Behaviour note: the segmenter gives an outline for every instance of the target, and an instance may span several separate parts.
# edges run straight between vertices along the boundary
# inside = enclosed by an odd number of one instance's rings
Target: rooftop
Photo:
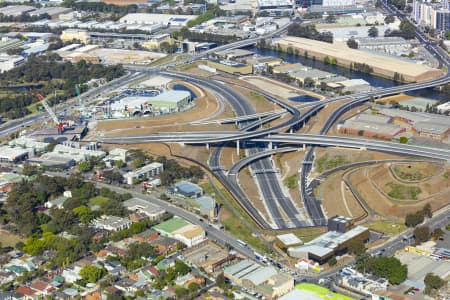
[[[413,81],[413,79],[422,80],[435,77],[441,74],[441,71],[429,67],[421,64],[416,64],[398,59],[354,49],[350,49],[345,45],[337,43],[328,43],[302,38],[288,36],[275,42],[286,47],[302,48],[302,50],[307,51],[312,55],[316,53],[332,58],[336,58],[339,63],[350,62],[364,64],[368,65],[381,71],[392,72],[397,72],[405,76],[407,80]]]
[[[199,186],[193,183],[185,181],[181,181],[179,182],[174,184],[175,187],[180,190],[187,193],[197,192],[203,190]]]
[[[163,231],[167,233],[171,233],[181,228],[189,225],[190,223],[183,219],[178,217],[174,217],[166,221],[155,226],[154,227],[155,230],[158,230]]]
[[[292,233],[287,233],[289,234],[278,235],[277,238],[278,239],[285,245],[288,246],[301,244],[302,242],[296,235]]]

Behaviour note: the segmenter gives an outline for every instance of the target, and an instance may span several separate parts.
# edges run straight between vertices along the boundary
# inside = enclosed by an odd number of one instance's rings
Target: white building
[[[119,23],[144,25],[161,24],[164,26],[173,26],[180,27],[187,26],[188,21],[196,18],[198,16],[192,15],[178,15],[162,14],[140,13],[132,13],[126,15],[120,19]]]
[[[128,229],[132,223],[130,219],[126,218],[123,218],[115,216],[103,216],[100,218],[92,221],[92,225],[97,229],[102,229],[110,231],[118,231],[126,229]]]
[[[20,147],[0,146],[0,161],[3,162],[16,162],[24,160],[30,156],[32,156],[34,151],[29,149],[25,149]]]
[[[163,165],[162,163],[154,162],[150,164],[138,169],[134,171],[131,171],[125,174],[124,177],[129,185],[133,184],[134,179],[137,179],[145,177],[150,178],[154,176],[159,175],[164,170]]]
[[[126,161],[128,151],[127,149],[115,148],[111,150],[108,155],[105,159],[105,160],[112,161],[118,161],[120,160],[124,162]]]
[[[124,201],[123,204],[128,210],[142,213],[146,215],[149,219],[153,221],[158,220],[164,215],[166,211],[161,207],[153,204],[147,201],[137,198],[131,198],[131,199]]]
[[[61,145],[59,144],[54,147],[53,153],[55,153],[65,155],[72,157],[75,161],[83,161],[88,159],[91,157],[96,157],[99,159],[105,158],[106,154],[104,151],[86,149],[71,147],[68,145]]]
[[[25,58],[19,55],[14,55],[0,54],[0,73],[2,73],[6,71],[8,71],[16,67],[25,62]]]

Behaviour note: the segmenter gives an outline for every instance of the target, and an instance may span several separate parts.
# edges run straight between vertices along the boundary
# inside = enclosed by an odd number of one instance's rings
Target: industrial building
[[[103,151],[83,148],[78,145],[75,143],[67,143],[63,145],[60,144],[56,145],[53,151],[53,153],[59,154],[65,156],[63,155],[70,157],[76,161],[82,161],[87,160],[91,157],[96,157],[97,159],[101,159],[105,157],[107,154]]]
[[[0,53],[0,73],[2,73],[10,70],[24,63],[26,59],[22,56],[18,55],[10,55],[2,53],[1,55]]]
[[[205,241],[206,239],[205,231],[201,226],[192,224],[185,220],[178,217],[174,217],[169,220],[152,227],[157,231],[163,236],[173,238],[181,242],[190,247],[197,245]]]
[[[358,37],[355,39],[358,44],[358,49],[382,52],[399,56],[403,54],[404,55],[408,55],[412,50],[412,44],[405,39],[401,37],[380,37],[376,38],[366,37]]]
[[[336,64],[342,66],[349,68],[357,69],[361,66],[365,66],[371,70],[373,74],[388,78],[394,78],[394,76],[398,76],[407,82],[418,82],[433,79],[442,75],[442,70],[431,68],[422,64],[417,64],[394,58],[349,48],[345,45],[334,43],[329,43],[302,38],[294,37],[287,37],[276,41],[276,44],[285,50],[289,47],[299,51],[299,55],[305,55],[306,51],[310,57],[315,57],[319,60],[323,60],[327,57],[331,60],[336,60]]]
[[[164,169],[163,164],[158,162],[154,162],[152,163],[144,166],[134,171],[131,171],[125,174],[124,177],[127,183],[127,184],[132,185],[136,179],[138,180],[144,178],[150,178],[159,175]]]
[[[49,152],[50,153],[45,153],[39,157],[34,157],[28,158],[27,162],[34,165],[43,166],[47,169],[54,170],[65,170],[76,165],[76,161],[70,156]]]
[[[302,240],[298,238],[295,234],[291,233],[286,233],[288,234],[277,235],[276,238],[276,243],[279,248],[283,250],[287,250],[290,246],[291,247],[299,246],[303,244]]]
[[[167,212],[161,207],[144,200],[137,198],[132,198],[123,202],[123,206],[127,208],[130,211],[141,213],[145,214],[150,221],[159,221],[162,216]]]
[[[22,15],[36,10],[36,8],[32,6],[20,5],[11,5],[7,6],[0,8],[0,14],[5,15],[3,16],[18,17]]]
[[[36,152],[41,152],[46,151],[49,145],[49,143],[41,142],[35,140],[31,138],[23,136],[20,137],[15,139],[8,142],[9,145],[13,147],[19,147],[33,150]]]
[[[208,66],[215,69],[226,73],[235,74],[245,75],[252,74],[253,70],[251,65],[249,65],[242,63],[232,61],[228,60],[208,60],[207,63]]]
[[[450,126],[449,117],[444,115],[435,114],[420,112],[412,112],[404,110],[396,109],[383,109],[378,110],[378,114],[381,115],[386,116],[391,118],[392,122],[408,128],[417,133],[419,136],[432,138],[440,140],[444,139],[449,136],[450,132]]]
[[[65,42],[70,41],[77,40],[85,44],[87,44],[90,42],[90,38],[89,34],[87,30],[79,29],[65,29],[67,30],[63,30],[60,36],[60,39]]]
[[[390,123],[390,118],[381,116],[377,116],[366,113],[362,113],[344,121],[344,122],[338,124],[337,127],[338,132],[345,134],[358,135],[369,137],[373,137],[385,139],[390,140],[399,135],[407,131],[406,129],[399,125]]]
[[[331,82],[347,80],[347,78],[328,72],[317,69],[314,69],[310,67],[305,66],[299,63],[294,63],[290,64],[285,64],[277,66],[272,69],[274,74],[281,74],[279,73],[287,74],[294,79],[298,81],[304,85],[306,78],[312,79],[316,85],[322,82],[326,82],[327,83]]]
[[[174,185],[173,189],[169,189],[169,192],[174,193],[180,195],[184,197],[193,198],[197,198],[202,196],[203,194],[203,189],[199,186],[196,184],[189,182],[185,181],[181,181],[179,182],[174,184]]]
[[[366,242],[369,238],[369,231],[366,227],[358,226],[351,228],[352,224],[351,220],[344,217],[333,217],[328,225],[329,230],[328,232],[301,246],[288,248],[288,252],[291,257],[311,259],[321,264],[326,263],[332,256],[341,255],[347,252],[349,244],[353,241],[359,241]]]
[[[13,162],[13,163],[25,160],[26,159],[33,154],[34,151],[29,149],[25,149],[20,147],[0,146],[0,162]]]
[[[218,206],[214,198],[207,196],[200,196],[202,197],[194,198],[196,208],[200,214],[200,215],[205,216],[209,219],[211,220],[217,217],[218,211]]]
[[[180,27],[187,26],[188,21],[195,19],[198,16],[192,15],[178,15],[162,14],[140,13],[130,13],[121,18],[119,22],[129,25],[130,24],[146,25],[157,24],[161,24],[164,26],[171,26]]]
[[[49,15],[52,19],[55,18],[57,18],[59,15],[68,13],[72,11],[72,9],[71,8],[61,7],[56,7],[50,6],[52,7],[45,7],[35,10],[32,11],[28,13],[31,16],[40,16],[45,14]]]
[[[259,293],[267,299],[275,299],[280,297],[291,291],[294,287],[294,279],[287,274],[278,272],[273,266],[262,266],[250,260],[244,260],[236,264],[224,268],[224,276],[232,282],[252,292]]]
[[[148,115],[157,115],[177,112],[188,108],[192,101],[190,92],[186,91],[168,90],[156,95],[140,96],[128,96],[116,101],[110,105],[111,115],[118,118],[131,116]]]
[[[96,219],[92,221],[92,226],[97,229],[101,229],[109,231],[118,231],[126,229],[128,229],[132,223],[130,219],[114,216],[103,216],[100,218]]]

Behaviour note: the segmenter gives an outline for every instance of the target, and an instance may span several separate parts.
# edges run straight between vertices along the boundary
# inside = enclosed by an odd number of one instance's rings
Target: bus
[[[243,247],[247,247],[247,244],[241,240],[237,239],[239,240],[236,240],[238,244],[239,244]]]

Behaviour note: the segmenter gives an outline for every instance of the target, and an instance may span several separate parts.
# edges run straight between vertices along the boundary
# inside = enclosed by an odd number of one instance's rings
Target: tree
[[[433,238],[438,239],[444,235],[445,234],[444,231],[440,228],[436,228],[433,232],[432,234]]]
[[[194,282],[190,284],[189,284],[188,288],[189,292],[190,295],[195,296],[200,290],[200,285]]]
[[[119,169],[123,168],[125,166],[125,162],[121,160],[116,160],[118,161],[115,161],[114,165]]]
[[[26,176],[30,176],[34,175],[38,173],[38,168],[37,166],[26,163],[23,167],[22,174]]]
[[[359,272],[370,273],[379,277],[383,277],[388,279],[391,284],[399,284],[406,280],[408,272],[407,266],[401,263],[397,258],[393,257],[371,257],[369,254],[365,253],[364,254],[356,258],[355,266]]]
[[[430,230],[428,226],[419,226],[414,229],[414,233],[416,244],[420,244],[428,240],[430,235]]]
[[[429,294],[434,290],[438,290],[444,286],[446,285],[446,281],[442,279],[438,276],[433,274],[434,273],[427,273],[424,279],[425,287],[425,294]]]
[[[358,49],[358,44],[354,38],[351,38],[347,40],[347,46],[350,48],[354,49]]]
[[[95,215],[90,208],[90,207],[83,205],[73,209],[73,211],[78,217],[82,223],[87,224],[95,218]]]
[[[332,256],[334,257],[332,257],[328,260],[328,264],[331,266],[333,266],[337,264],[337,260],[336,257]]]
[[[388,24],[393,23],[395,20],[395,16],[391,15],[387,15],[384,20],[385,23]]]
[[[187,299],[189,292],[186,288],[180,286],[176,286],[175,289],[176,298],[179,299]]]
[[[405,225],[409,227],[414,227],[424,221],[424,216],[422,211],[418,211],[418,212],[411,214],[407,214],[405,218]]]
[[[432,213],[431,206],[428,202],[427,204],[425,204],[422,210],[423,214],[428,218],[431,218],[432,217]]]
[[[97,283],[102,277],[106,275],[107,271],[103,268],[100,268],[93,265],[87,265],[80,270],[80,275],[84,281],[91,283]]]
[[[80,163],[79,161],[78,167],[81,173],[82,172],[87,172],[91,170],[92,170],[93,166],[92,166],[90,161],[81,161]]]
[[[363,241],[357,240],[353,240],[349,243],[348,248],[349,253],[357,255],[359,255],[363,254],[366,250],[366,248]]]
[[[399,140],[401,144],[407,144],[408,142],[408,138],[405,136],[401,136]]]
[[[374,38],[378,36],[378,31],[377,27],[373,26],[369,28],[368,33],[369,37],[370,37]]]
[[[182,275],[187,275],[185,274],[189,273],[190,269],[186,264],[179,260],[177,260],[175,264],[175,270],[177,274]]]

